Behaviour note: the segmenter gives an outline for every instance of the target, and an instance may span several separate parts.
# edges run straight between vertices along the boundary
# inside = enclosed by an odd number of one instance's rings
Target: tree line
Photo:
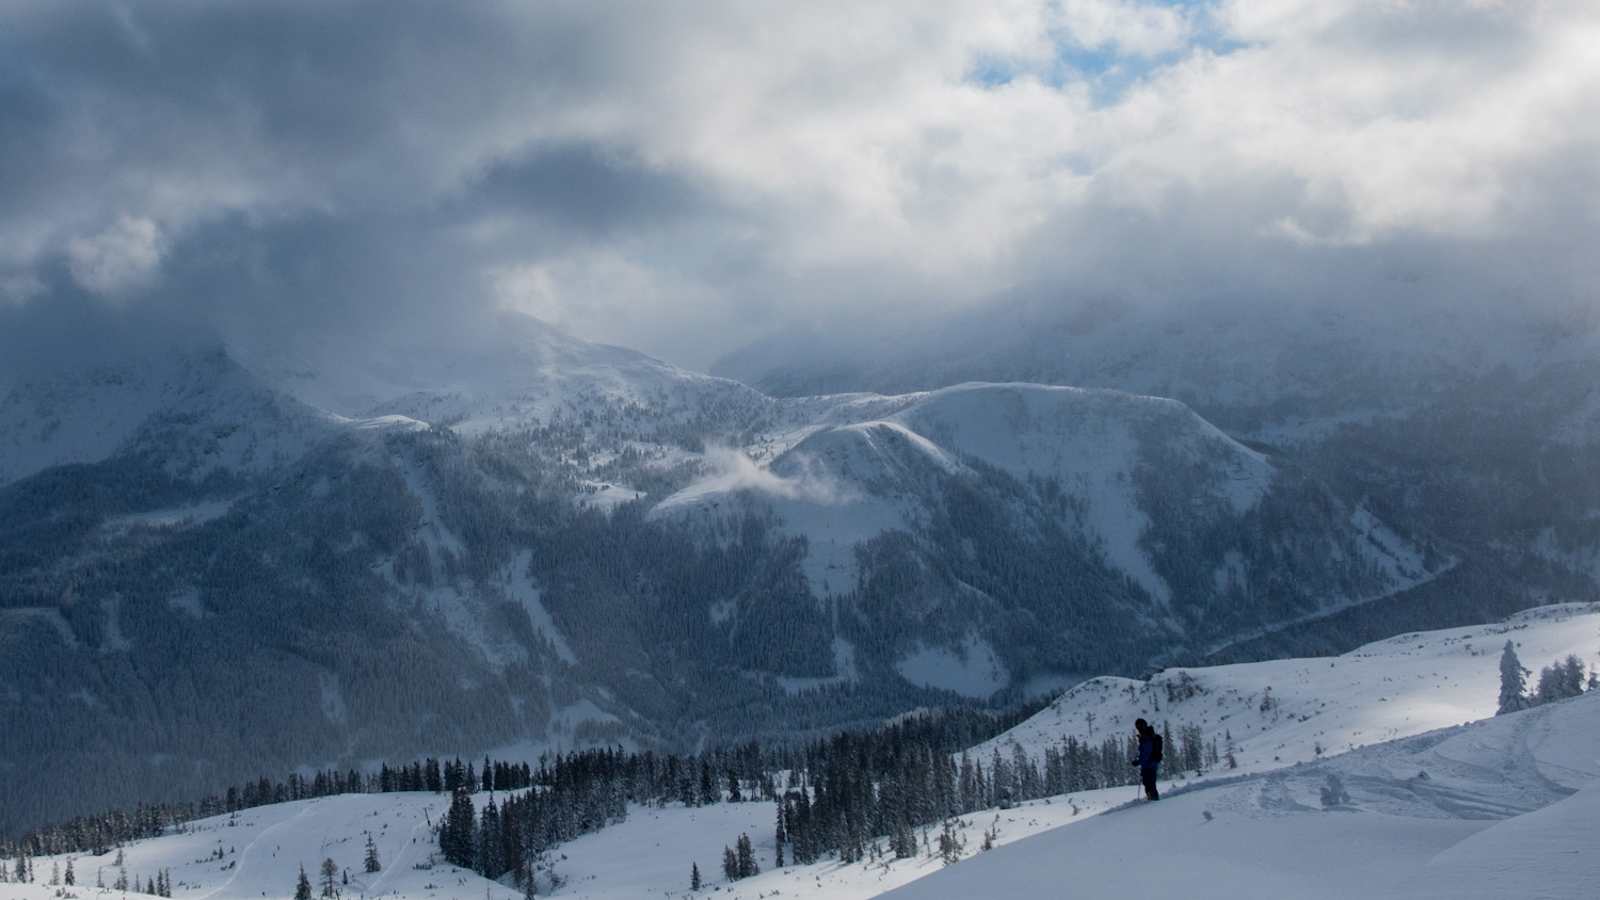
[[[797,863],[810,863],[831,855],[848,864],[880,851],[876,838],[888,836],[888,851],[900,859],[915,855],[931,825],[973,812],[1061,794],[1137,784],[1139,772],[1129,761],[1137,757],[1137,737],[1107,737],[1097,745],[1070,736],[1043,750],[1042,763],[1014,742],[1008,755],[994,747],[987,762],[963,751],[957,760],[947,749],[913,732],[891,728],[879,732],[842,734],[816,746],[802,769],[789,770],[789,786],[779,804],[776,832],[779,859],[786,853]],[[1198,771],[1217,764],[1223,755],[1215,739],[1207,741],[1198,726],[1183,726],[1174,743],[1170,727],[1166,731],[1168,772]]]
[[[1501,680],[1497,714],[1504,714],[1559,700],[1579,696],[1586,691],[1600,688],[1600,670],[1585,676],[1585,666],[1579,657],[1571,655],[1542,669],[1536,687],[1530,692],[1526,682],[1531,671],[1523,667],[1512,641],[1508,639],[1503,648],[1500,663]]]
[[[101,856],[130,842],[185,830],[189,822],[266,805],[342,794],[418,791],[452,794],[452,802],[439,830],[440,850],[446,860],[492,877],[530,869],[543,854],[558,844],[624,819],[628,803],[664,805],[677,801],[689,806],[758,800],[777,801],[781,792],[776,773],[810,769],[829,757],[827,740],[810,742],[743,743],[694,755],[600,749],[543,756],[537,765],[484,758],[481,764],[431,757],[370,772],[331,769],[304,776],[297,773],[275,780],[264,776],[194,801],[154,803],[109,810],[34,829],[15,841],[0,841],[0,857],[17,860],[22,872],[31,872],[31,857],[75,853]],[[1043,707],[1042,699],[1000,713],[960,707],[908,715],[880,728],[874,741],[911,742],[948,754],[983,741],[1018,724]],[[470,795],[486,791],[492,798],[478,810]]]

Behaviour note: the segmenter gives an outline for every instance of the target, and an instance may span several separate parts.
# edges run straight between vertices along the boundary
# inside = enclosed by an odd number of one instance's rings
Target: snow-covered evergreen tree
[[[382,867],[379,858],[376,846],[372,836],[369,831],[366,837],[366,843],[364,863],[364,870],[368,873],[375,873],[380,871]]]
[[[1574,697],[1581,695],[1585,689],[1585,667],[1580,658],[1575,655],[1569,655],[1562,663],[1563,676],[1562,681],[1565,696]]]
[[[299,869],[294,895],[293,896],[294,900],[312,900],[312,887],[302,862]]]
[[[1523,667],[1517,655],[1512,641],[1508,639],[1505,644],[1500,661],[1501,680],[1497,715],[1518,711],[1527,707],[1526,688],[1526,678],[1530,671]]]

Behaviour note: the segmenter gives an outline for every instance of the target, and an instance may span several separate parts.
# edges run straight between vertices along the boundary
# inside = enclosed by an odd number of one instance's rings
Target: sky
[[[1162,3],[1133,0],[607,3],[228,2],[0,0],[0,353],[92,357],[174,330],[275,347],[315,336],[407,340],[488,329],[500,309],[525,311],[584,338],[627,345],[694,369],[785,329],[885,328],[1024,295],[1066,305],[1093,295],[1161,305],[1244,295],[1265,303],[1337,301],[1352,293],[1588,309],[1600,268],[1600,4],[1585,0],[1228,0]]]

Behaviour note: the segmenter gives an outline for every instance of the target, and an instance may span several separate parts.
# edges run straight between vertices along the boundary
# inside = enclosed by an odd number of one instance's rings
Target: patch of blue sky
[[[964,80],[989,88],[999,87],[1010,83],[1022,72],[1014,61],[999,56],[984,54],[975,59]]]
[[[1191,29],[1187,40],[1181,47],[1151,55],[1124,52],[1114,43],[1086,46],[1067,33],[1054,35],[1055,58],[1044,66],[986,54],[975,59],[967,75],[967,81],[988,88],[999,88],[1023,76],[1033,76],[1043,83],[1057,88],[1079,83],[1086,85],[1096,103],[1102,105],[1114,103],[1130,88],[1153,73],[1179,62],[1198,52],[1225,55],[1244,48],[1248,45],[1222,32],[1209,13],[1216,0],[1171,0],[1167,5],[1184,9]]]

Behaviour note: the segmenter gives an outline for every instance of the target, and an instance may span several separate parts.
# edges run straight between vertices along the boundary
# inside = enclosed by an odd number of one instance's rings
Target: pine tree
[[[1564,695],[1568,697],[1578,697],[1585,691],[1585,667],[1580,658],[1575,655],[1569,655],[1562,664],[1562,682]]]
[[[521,871],[521,879],[524,900],[535,900],[537,891],[535,869],[531,861],[525,859]]]
[[[52,866],[50,879],[48,883],[51,886],[57,886],[61,884],[59,862],[52,861]]]
[[[72,860],[68,859],[65,870],[64,877],[64,884],[67,886],[73,886],[77,883],[74,869],[74,864]]]
[[[713,779],[709,763],[703,761],[701,765],[699,804],[704,805],[710,805],[719,802],[721,798]]]
[[[699,891],[702,886],[702,878],[697,863],[692,863],[691,868],[691,876],[690,891]]]
[[[312,900],[312,888],[302,862],[300,866],[294,896],[294,900]]]
[[[378,852],[373,838],[369,832],[366,838],[366,843],[364,863],[364,871],[367,873],[375,873],[381,871],[382,867],[378,856]]]
[[[1172,764],[1172,758],[1174,754],[1179,754],[1181,759],[1181,750],[1174,741],[1170,728],[1170,723],[1164,720],[1162,728],[1160,747],[1163,753],[1163,768],[1166,772],[1167,780],[1173,779],[1182,765],[1181,761],[1176,764]]]
[[[747,834],[742,833],[737,840],[735,855],[736,861],[737,877],[742,879],[759,874],[759,867],[755,859],[752,842]]]
[[[1557,700],[1564,699],[1562,671],[1558,664],[1542,668],[1537,687],[1530,705],[1536,705],[1553,702]]]
[[[473,868],[474,842],[478,828],[472,801],[464,786],[458,786],[453,793],[452,801],[440,829],[440,849],[447,861],[461,868]]]
[[[1523,667],[1515,651],[1513,642],[1508,639],[1504,647],[1500,662],[1501,682],[1497,715],[1518,711],[1527,707],[1527,700],[1525,696],[1526,676],[1531,672]]]
[[[960,861],[961,854],[964,849],[964,842],[956,832],[954,820],[950,818],[946,818],[943,823],[941,832],[938,839],[938,845],[939,855],[944,864],[948,866]]]
[[[483,876],[492,880],[497,878],[504,873],[504,867],[500,858],[500,817],[496,803],[492,798],[484,807],[478,832],[478,838],[475,844],[477,850],[476,859],[478,870]]]
[[[338,871],[338,867],[331,858],[325,858],[321,865],[320,870],[322,882],[321,898],[337,898],[337,887],[335,881]]]
[[[784,847],[788,839],[785,824],[785,808],[784,803],[780,801],[777,805],[775,836],[776,855],[775,860],[775,867],[780,869],[785,866]]]

